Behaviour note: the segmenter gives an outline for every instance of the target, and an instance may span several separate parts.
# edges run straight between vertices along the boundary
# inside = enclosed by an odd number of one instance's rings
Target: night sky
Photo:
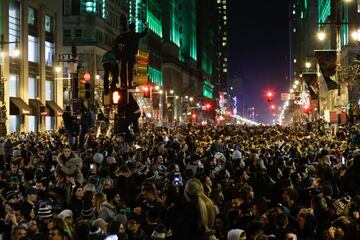
[[[228,30],[229,40],[229,78],[231,79],[234,75],[243,79],[242,91],[244,98],[244,104],[248,107],[255,107],[255,112],[259,115],[257,119],[261,122],[266,123],[271,123],[272,116],[269,105],[266,101],[265,93],[267,89],[272,89],[275,94],[274,103],[277,106],[281,105],[280,94],[288,89],[289,84],[286,79],[288,66],[288,61],[287,59],[289,46],[288,27],[288,0],[282,0],[268,1],[264,0],[256,1],[251,0],[246,2],[238,0],[229,0],[229,10],[228,14],[229,20]],[[230,79],[229,85],[233,84]]]

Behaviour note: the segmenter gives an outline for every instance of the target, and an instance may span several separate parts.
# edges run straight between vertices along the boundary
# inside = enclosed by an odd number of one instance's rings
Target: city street
[[[315,0],[257,1],[203,0],[0,0],[0,188],[0,240],[294,240],[360,240],[360,43],[360,0]]]

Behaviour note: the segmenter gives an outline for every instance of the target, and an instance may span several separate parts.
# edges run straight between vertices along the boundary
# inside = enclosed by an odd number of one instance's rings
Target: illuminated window
[[[296,13],[296,11],[294,9],[292,13],[294,16]]]
[[[45,64],[48,66],[53,66],[53,61],[55,53],[55,48],[54,43],[49,42],[45,41]]]
[[[28,24],[34,26],[35,26],[37,22],[36,23],[37,12],[36,10],[30,7],[28,9]]]
[[[10,1],[9,4],[9,25],[8,29],[9,33],[9,41],[11,42],[15,42],[15,41],[20,39],[20,2],[14,1]],[[14,55],[15,45],[17,44],[13,43],[9,43],[9,56],[13,57]]]
[[[226,44],[226,42],[223,42],[222,45],[225,46]]]
[[[18,82],[19,84],[18,76],[14,74],[10,74],[9,77],[9,97],[17,97],[18,89]]]
[[[227,72],[227,69],[225,68],[224,67],[223,72]]]
[[[54,19],[51,17],[47,15],[45,15],[45,32],[51,33],[53,32],[54,24]]]
[[[46,80],[45,83],[45,100],[48,101],[53,101],[54,99],[54,81]]]
[[[46,130],[53,130],[55,125],[55,117],[53,116],[46,116],[45,119],[45,126]]]
[[[148,67],[148,70],[149,78],[152,84],[153,83],[154,83],[159,86],[163,86],[163,76],[161,71],[151,67]]]
[[[301,11],[301,19],[305,18],[304,17],[303,11]]]
[[[162,22],[161,9],[159,5],[156,1],[152,0],[149,0],[147,6],[147,15],[146,13],[147,22],[149,23],[149,27],[151,31],[152,31],[160,37],[162,38]],[[141,2],[138,2],[137,0],[138,7],[136,8],[136,12],[139,12],[140,10]],[[141,19],[137,19],[137,23],[140,24],[141,21],[142,23]],[[139,31],[139,29],[136,30]]]
[[[224,18],[222,19],[227,20],[227,17],[225,16],[222,17]]]
[[[321,23],[325,23],[327,19],[331,12],[331,7],[330,0],[319,0],[318,3],[318,22]]]
[[[28,116],[28,132],[35,132],[36,130],[36,120],[35,116]]]
[[[295,63],[298,61],[295,59],[292,61]]]
[[[97,13],[97,0],[83,0],[83,5],[86,13]]]
[[[103,19],[107,19],[107,0],[102,0],[101,3],[101,14]]]
[[[357,0],[357,12],[360,13],[360,0]]]
[[[39,45],[38,38],[34,37],[30,35],[28,35],[28,61],[38,63],[39,61]]]
[[[36,99],[37,97],[37,79],[34,77],[29,77],[28,82],[28,98],[31,99]]]
[[[296,28],[295,29],[294,27],[293,32],[296,32]]]

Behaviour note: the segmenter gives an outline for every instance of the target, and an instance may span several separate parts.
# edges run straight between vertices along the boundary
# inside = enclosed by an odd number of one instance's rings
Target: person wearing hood
[[[228,232],[227,236],[227,240],[246,240],[246,232],[244,230],[240,229],[232,229]]]
[[[71,148],[68,145],[63,148],[62,152],[58,157],[58,170],[63,171],[66,175],[70,176],[74,175],[75,176],[75,180],[81,184],[82,185],[84,180],[83,175],[81,171],[82,166],[82,162],[81,158],[80,158],[72,152]]]

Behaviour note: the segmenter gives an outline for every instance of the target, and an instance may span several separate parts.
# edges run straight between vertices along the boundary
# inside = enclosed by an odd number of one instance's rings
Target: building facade
[[[218,88],[219,92],[227,92],[228,70],[228,36],[227,32],[228,22],[228,0],[217,0],[217,22],[216,26],[218,29],[216,36],[217,42],[218,57],[217,62],[217,68],[215,69],[217,76],[218,84]]]
[[[341,84],[336,87],[331,87],[324,79],[323,75],[319,74],[318,83],[319,81],[318,97],[316,101],[312,101],[311,112],[331,123],[338,123],[338,118],[330,116],[345,115],[349,115],[349,111],[352,105],[356,111],[358,108],[358,100],[360,96],[358,93],[358,77],[355,71],[356,67],[359,67],[357,60],[360,53],[360,49],[357,41],[351,38],[353,32],[358,32],[360,24],[360,1],[355,1],[348,3],[344,1],[334,0],[320,0],[316,1],[300,0],[293,0],[289,6],[290,26],[289,30],[291,46],[290,53],[291,58],[289,62],[291,73],[291,78],[290,87],[294,81],[299,80],[299,75],[304,72],[320,72],[319,66],[316,66],[315,50],[338,50],[340,57],[337,80],[335,75],[331,78],[337,83]],[[325,33],[323,41],[320,41],[316,36],[320,31]],[[305,62],[311,62],[311,67],[305,68]],[[337,31],[339,34],[337,39]]]
[[[56,79],[54,68],[55,64],[55,55],[61,52],[62,44],[62,24],[61,1],[29,0],[17,1],[19,0],[2,0],[0,4],[1,25],[0,30],[4,37],[3,52],[1,61],[2,73],[1,77],[5,80],[1,100],[5,107],[7,119],[6,121],[7,133],[25,131],[40,131],[56,129],[61,123],[61,118],[63,103],[62,82]],[[15,49],[19,50],[20,54],[17,58]]]

